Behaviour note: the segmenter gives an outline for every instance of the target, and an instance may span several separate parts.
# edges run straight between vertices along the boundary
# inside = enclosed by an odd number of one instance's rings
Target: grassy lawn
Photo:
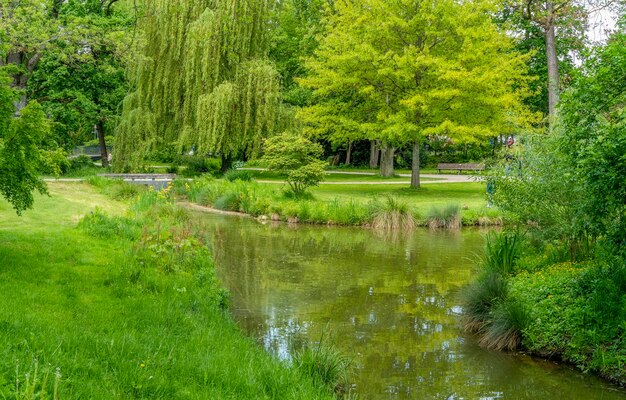
[[[352,174],[346,173],[354,171],[338,171],[339,173],[331,173],[335,171],[330,171],[324,178],[324,182],[405,182],[407,183],[411,181],[409,177],[394,176],[392,177],[383,177],[378,175],[376,170],[376,175]],[[249,170],[254,179],[266,181],[284,181],[284,176],[275,172],[267,171]],[[422,178],[423,181],[432,181],[437,180],[432,178]],[[370,173],[371,171],[363,171]]]
[[[424,185],[418,190],[410,189],[407,183],[378,185],[353,183],[347,184],[322,185],[310,189],[307,195],[300,197],[289,194],[289,186],[285,184],[233,181],[204,177],[191,182],[175,181],[174,192],[198,204],[215,208],[220,210],[241,212],[255,216],[264,216],[285,221],[321,224],[360,225],[371,225],[384,212],[391,218],[393,213],[411,216],[417,225],[429,225],[433,218],[445,215],[448,221],[461,221],[463,225],[500,225],[505,218],[500,211],[487,207],[484,183],[467,182],[455,183],[440,183]]]
[[[51,399],[56,385],[60,399],[172,399],[325,398],[330,396],[325,390],[314,387],[299,371],[289,368],[266,353],[248,338],[244,337],[226,313],[212,302],[214,287],[207,284],[205,275],[212,271],[209,256],[192,262],[203,264],[198,270],[158,269],[150,266],[161,262],[148,257],[145,265],[136,257],[137,251],[131,240],[116,235],[112,229],[109,235],[94,235],[76,226],[83,215],[103,215],[90,213],[97,206],[112,217],[103,217],[104,224],[133,224],[125,218],[128,202],[112,201],[87,183],[49,183],[51,197],[37,195],[34,208],[18,218],[8,204],[0,199],[0,316],[0,396],[7,398],[36,398],[30,394],[46,390]],[[145,235],[145,227],[138,225],[135,230]]]
[[[422,211],[427,211],[430,207],[451,204],[466,205],[470,208],[482,208],[486,207],[485,185],[481,183],[439,183],[431,185],[424,185],[418,190],[410,189],[407,184],[389,185],[322,185],[311,190],[314,196],[320,200],[327,201],[337,198],[345,200],[354,200],[366,202],[373,198],[390,195],[397,197],[416,209]]]

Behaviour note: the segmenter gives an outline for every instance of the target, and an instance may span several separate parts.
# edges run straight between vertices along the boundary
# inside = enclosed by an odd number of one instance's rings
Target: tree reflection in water
[[[472,399],[626,399],[625,393],[593,378],[550,362],[481,349],[458,328],[458,315],[462,312],[457,298],[459,290],[470,281],[474,273],[473,260],[482,249],[484,239],[479,231],[451,232],[419,230],[413,232],[381,235],[366,229],[310,226],[263,225],[251,220],[207,215],[203,217],[221,279],[232,295],[231,311],[242,327],[252,335],[266,348],[286,360],[290,360],[290,351],[302,341],[315,342],[330,331],[333,345],[353,359],[355,369],[352,379],[359,398]]]

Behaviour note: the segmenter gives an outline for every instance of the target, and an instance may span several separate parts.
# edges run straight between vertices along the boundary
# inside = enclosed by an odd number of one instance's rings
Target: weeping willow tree
[[[280,82],[278,73],[267,59],[268,44],[268,19],[270,0],[153,0],[145,2],[145,16],[141,23],[143,40],[138,46],[137,55],[129,71],[129,77],[135,88],[124,100],[121,120],[117,130],[114,167],[119,170],[139,169],[148,152],[157,149],[175,148],[179,150],[194,147],[197,152],[219,154],[225,167],[234,155],[257,153],[262,136],[274,129],[278,119]]]

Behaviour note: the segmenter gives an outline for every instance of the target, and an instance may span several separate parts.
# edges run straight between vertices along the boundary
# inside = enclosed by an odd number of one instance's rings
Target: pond
[[[231,293],[231,312],[241,327],[269,351],[288,361],[293,347],[304,340],[313,344],[322,338],[353,360],[353,369],[350,379],[353,392],[363,399],[626,399],[626,393],[594,377],[580,373],[570,367],[521,355],[489,351],[479,347],[472,338],[460,329],[458,319],[460,312],[459,291],[470,282],[475,272],[475,260],[483,248],[484,234],[476,230],[457,232],[434,232],[426,230],[385,235],[358,228],[274,225],[263,225],[251,219],[207,215],[200,217],[206,221],[219,277]]]

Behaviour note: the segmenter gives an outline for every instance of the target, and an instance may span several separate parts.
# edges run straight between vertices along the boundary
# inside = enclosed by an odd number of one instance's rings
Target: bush
[[[269,170],[287,174],[287,181],[292,191],[297,194],[303,193],[310,187],[317,186],[323,179],[325,175],[324,167],[326,163],[319,160],[323,152],[321,145],[312,142],[304,137],[292,134],[283,134],[266,140],[264,149],[265,153],[262,159],[267,165]]]
[[[220,169],[220,161],[216,159],[209,158],[202,156],[182,156],[181,163],[187,166],[183,173],[187,176],[195,176],[203,174],[209,173],[214,175],[219,173]]]

